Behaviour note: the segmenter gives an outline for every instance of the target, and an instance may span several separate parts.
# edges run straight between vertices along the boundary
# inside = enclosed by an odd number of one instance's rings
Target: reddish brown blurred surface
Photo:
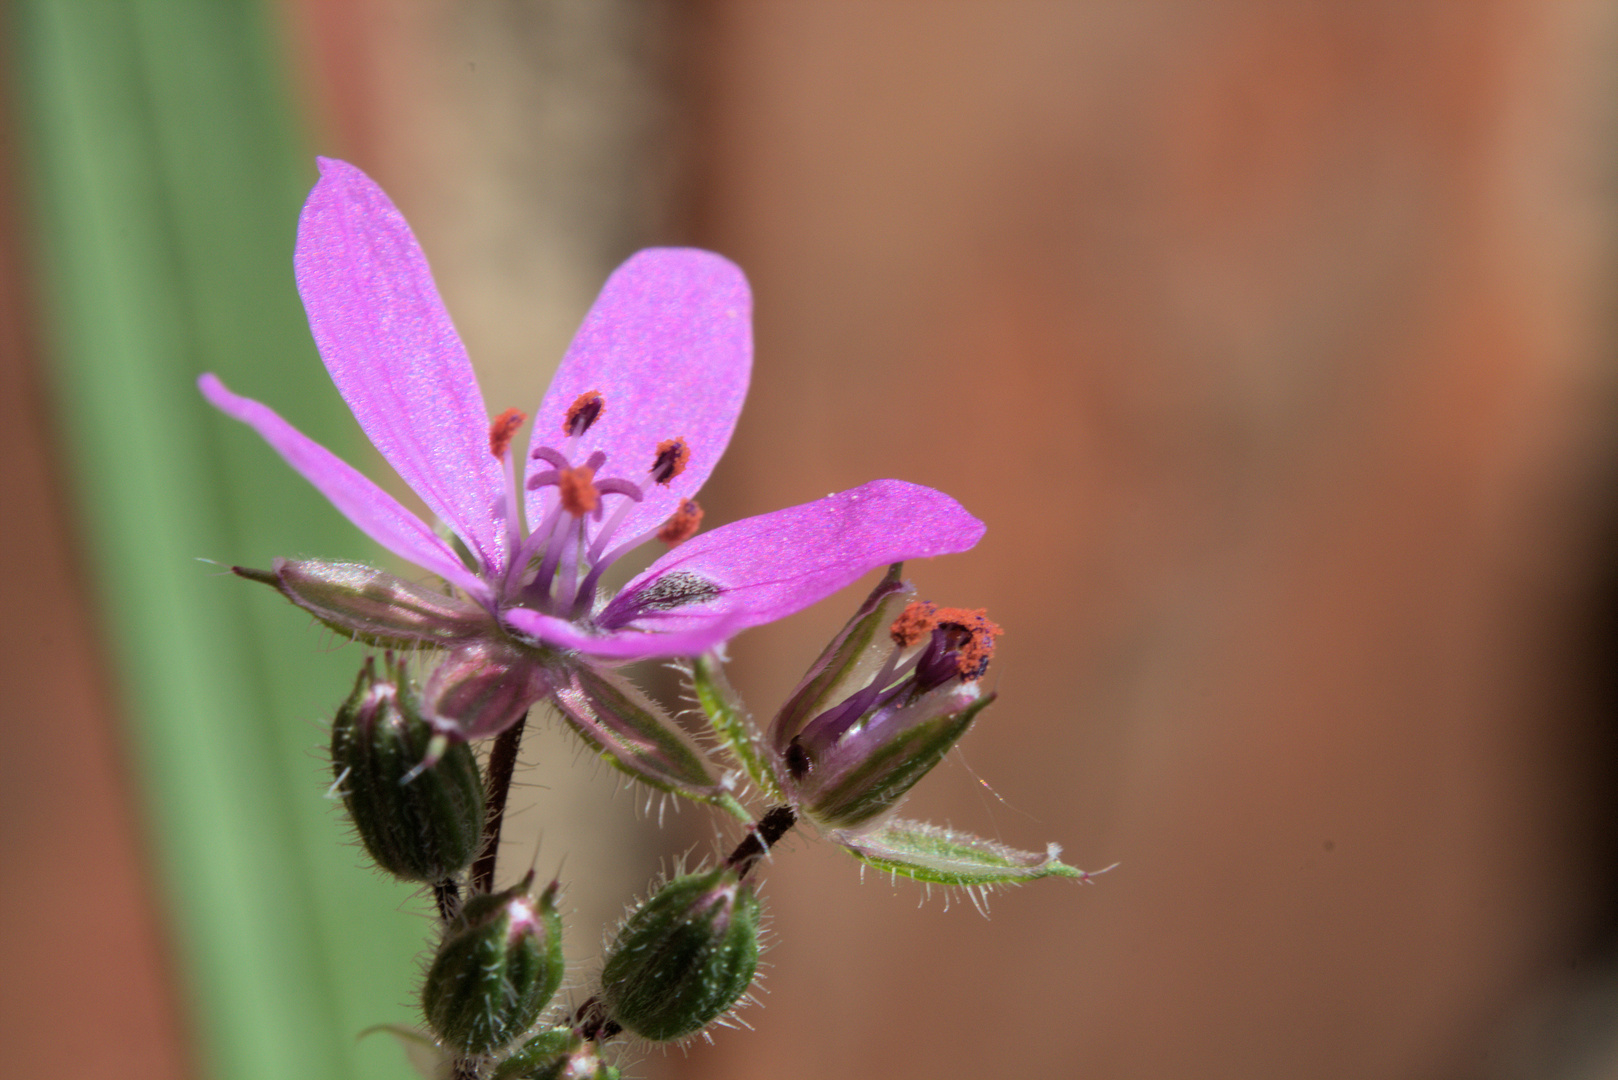
[[[1612,204],[1601,170],[1610,159],[1611,5],[1568,3],[774,3],[710,2],[697,67],[707,96],[700,241],[737,259],[757,290],[758,355],[754,391],[708,509],[720,521],[891,474],[944,487],[988,522],[987,540],[971,555],[913,569],[937,601],[985,606],[1007,629],[994,678],[1003,696],[966,740],[961,760],[923,784],[910,811],[1031,847],[1059,838],[1077,865],[1123,864],[1090,889],[1043,883],[995,899],[993,919],[869,879],[825,846],[800,841],[769,873],[777,939],[765,1006],[687,1061],[689,1077],[961,1076],[1234,1077],[1460,1076],[1481,1074],[1514,1001],[1572,957],[1593,916],[1578,759],[1590,720],[1574,713],[1567,649],[1605,512]],[[748,635],[734,646],[736,678],[760,705],[785,688],[837,617],[831,610]]]
[[[47,421],[35,282],[29,276],[19,181],[24,169],[8,103],[0,93],[0,505],[6,517],[0,533],[0,730],[0,995],[0,1074],[17,1078],[117,1076],[126,1080],[176,1080],[191,1073],[154,900],[154,887],[136,822],[136,803],[76,538],[68,519],[64,464],[54,447],[58,434]]]

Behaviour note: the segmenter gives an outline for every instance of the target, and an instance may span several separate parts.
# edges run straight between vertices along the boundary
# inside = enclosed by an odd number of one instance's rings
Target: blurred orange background
[[[668,1077],[1568,1077],[1618,1074],[1618,975],[1608,951],[1614,926],[1613,443],[1616,5],[1596,0],[1305,2],[758,2],[583,6],[353,0],[295,0],[282,13],[320,152],[351,158],[389,190],[418,231],[495,408],[527,403],[611,262],[644,243],[692,243],[740,263],[755,288],[757,355],[752,393],[732,447],[703,498],[711,523],[736,519],[890,475],[946,489],[989,525],[971,554],[909,568],[928,597],[984,608],[1007,630],[990,677],[1001,698],[905,811],[1030,849],[1055,839],[1082,868],[1121,864],[1088,887],[1047,881],[995,895],[987,920],[963,899],[866,876],[841,852],[801,835],[773,859],[765,891],[776,933],[761,1007],[686,1053],[631,1055],[633,1075]],[[28,849],[31,882],[96,865],[115,938],[75,940],[120,964],[99,1014],[127,1025],[105,1067],[130,1077],[179,1075],[188,1057],[120,779],[112,769],[6,778],[10,822],[30,782],[51,793],[60,837]],[[757,712],[769,713],[855,602],[845,597],[734,642],[732,676]],[[70,1039],[63,953],[27,955],[28,1076]],[[7,388],[8,505],[49,506],[34,407]],[[46,662],[103,685],[94,648],[63,654],[61,625],[0,648],[11,686]],[[64,708],[50,738],[114,740],[89,691]],[[690,812],[646,849],[673,853],[713,832]],[[27,329],[26,271],[12,258],[9,326]],[[10,581],[5,600],[38,605],[31,581]],[[522,248],[540,235],[567,274]],[[7,529],[12,567],[33,543]],[[23,921],[8,875],[7,924]],[[84,918],[64,908],[54,942]],[[84,614],[49,604],[66,627]]]

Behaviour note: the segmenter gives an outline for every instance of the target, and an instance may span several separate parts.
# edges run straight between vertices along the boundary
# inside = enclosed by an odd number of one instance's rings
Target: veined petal
[[[198,381],[199,389],[209,402],[228,415],[253,427],[288,463],[323,494],[345,516],[374,541],[403,558],[452,582],[481,604],[490,601],[489,587],[466,569],[450,547],[436,535],[430,527],[372,481],[297,430],[267,406],[232,393],[212,374],[203,374]]]
[[[683,498],[696,494],[728,444],[747,391],[752,359],[751,298],[745,277],[731,262],[713,253],[692,249],[647,249],[634,255],[611,275],[579,329],[534,419],[533,446],[554,445],[561,440],[565,413],[580,395],[599,390],[605,404],[599,420],[580,438],[578,460],[599,449],[608,455],[604,473],[638,482],[653,463],[659,442],[683,437],[691,452],[684,470],[667,485],[647,485],[646,498],[631,511],[619,530],[624,537],[642,534],[665,521]],[[536,524],[539,494],[529,493],[529,522]],[[529,459],[530,473],[551,467]]]
[[[317,346],[331,377],[369,439],[411,488],[468,544],[491,577],[505,570],[507,540],[501,510],[505,486],[502,467],[487,448],[489,419],[467,355],[440,299],[426,261],[405,220],[378,186],[351,164],[321,158],[321,177],[301,213],[295,259],[297,283]]]
[[[696,656],[727,639],[744,627],[724,618],[712,618],[693,628],[671,632],[624,630],[605,635],[592,634],[580,629],[577,624],[525,608],[512,608],[500,613],[509,631],[561,649],[575,651],[610,661],[628,661],[665,657]]]
[[[949,496],[930,488],[895,480],[880,480],[809,503],[740,521],[698,536],[673,549],[627,585],[602,613],[597,622],[609,630],[695,631],[721,621],[733,632],[790,615],[850,584],[875,567],[916,558],[961,552],[974,546],[985,527]]]

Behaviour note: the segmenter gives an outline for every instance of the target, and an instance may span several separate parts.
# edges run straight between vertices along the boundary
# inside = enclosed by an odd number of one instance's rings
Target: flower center
[[[530,454],[531,460],[548,465],[529,476],[525,487],[531,491],[554,487],[557,494],[539,504],[545,508],[535,529],[518,546],[506,582],[506,593],[526,606],[560,617],[581,618],[590,612],[602,573],[624,554],[655,536],[672,546],[690,538],[699,528],[703,512],[693,500],[683,499],[674,514],[655,529],[624,538],[617,535],[633,507],[642,502],[653,485],[667,485],[684,470],[692,453],[684,437],[660,441],[644,472],[634,476],[611,475],[607,453],[597,450],[575,464],[579,440],[597,423],[607,406],[601,393],[594,389],[579,396],[565,412],[558,445],[535,445]],[[491,426],[491,450],[495,447],[495,430]]]

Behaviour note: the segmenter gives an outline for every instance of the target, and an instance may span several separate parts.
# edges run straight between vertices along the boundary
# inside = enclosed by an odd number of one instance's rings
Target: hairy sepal
[[[778,781],[768,764],[762,736],[735,690],[730,685],[717,655],[710,652],[699,656],[691,662],[689,674],[693,694],[715,736],[759,789],[771,800],[780,801],[785,797]]]
[[[979,698],[963,709],[928,718],[916,723],[900,725],[887,737],[864,751],[858,763],[835,772],[834,778],[822,784],[799,784],[802,811],[819,826],[830,829],[851,829],[879,819],[947,754],[972,723],[976,716],[995,699],[992,694]]]
[[[914,821],[894,820],[866,834],[835,830],[830,837],[863,862],[880,871],[901,875],[921,882],[951,886],[980,886],[1018,884],[1047,877],[1088,879],[1089,875],[1058,860],[1060,848],[1052,843],[1044,853],[1021,851],[993,841],[939,826]]]
[[[378,647],[404,649],[425,646],[447,647],[488,633],[493,620],[480,606],[426,588],[362,563],[276,559],[271,572],[233,566],[236,575],[268,585],[342,636]]]
[[[665,711],[620,674],[583,664],[574,664],[554,671],[551,697],[569,727],[601,755],[626,774],[657,789],[712,804],[744,820],[752,819],[725,786],[716,780],[700,747]]]

